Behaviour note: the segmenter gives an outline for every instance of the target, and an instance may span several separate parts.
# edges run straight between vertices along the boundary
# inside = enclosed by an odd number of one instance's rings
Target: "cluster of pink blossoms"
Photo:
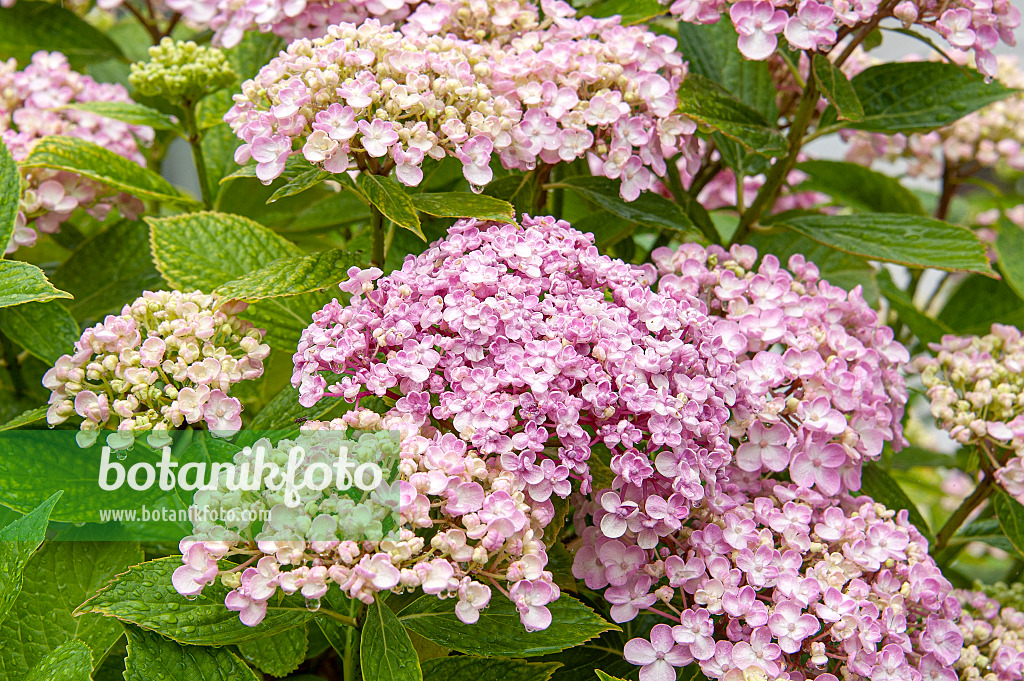
[[[959,660],[964,640],[956,623],[961,609],[949,583],[927,553],[927,543],[901,510],[898,514],[864,497],[826,497],[810,489],[761,479],[731,485],[709,508],[695,512],[661,550],[646,550],[603,534],[607,511],[595,503],[577,513],[577,527],[585,527],[590,512],[596,525],[585,528],[572,571],[592,589],[603,589],[616,621],[630,621],[642,610],[660,612],[674,624],[655,624],[648,639],[636,638],[625,644],[625,659],[641,667],[640,681],[673,681],[677,668],[696,662],[710,679],[776,679],[832,681],[867,677],[873,681],[958,680],[950,665]]]
[[[859,490],[861,462],[880,457],[884,442],[891,440],[898,449],[903,443],[901,421],[908,394],[898,365],[909,360],[909,352],[894,339],[893,330],[880,324],[877,313],[862,299],[860,286],[848,292],[821,279],[816,267],[797,254],[788,261],[792,273],[781,267],[773,255],[765,255],[756,269],[757,253],[751,246],[733,246],[730,251],[687,244],[674,251],[659,248],[651,255],[660,273],[659,292],[681,300],[694,298],[706,301],[709,315],[723,317],[716,325],[725,346],[736,355],[739,364],[736,375],[755,406],[740,401],[732,411],[731,434],[742,442],[736,450],[735,465],[749,474],[788,472],[793,482],[832,495],[843,489]]]
[[[523,227],[470,220],[457,223],[446,237],[384,278],[379,270],[353,271],[343,288],[354,294],[348,306],[334,302],[316,315],[299,343],[292,382],[300,391],[300,403],[310,407],[326,394],[357,400],[365,394],[397,398],[396,411],[415,415],[459,436],[483,453],[500,455],[502,466],[526,483],[530,498],[538,502],[571,493],[571,479],[579,480],[584,493],[590,490],[592,449],[599,444],[616,450],[609,463],[623,485],[635,486],[654,473],[655,458],[660,481],[677,492],[664,511],[667,518],[701,502],[732,454],[725,425],[737,398],[735,355],[728,342],[731,324],[708,317],[696,297],[658,294],[648,288],[655,275],[653,266],[635,267],[599,254],[592,238],[553,218],[523,218]]]
[[[184,424],[205,423],[214,434],[228,438],[241,428],[241,402],[227,395],[232,384],[261,377],[270,348],[261,342],[265,333],[235,316],[247,306],[236,301],[223,306],[217,298],[198,292],[148,291],[116,315],[107,316],[104,322],[84,331],[72,354],[62,356],[43,378],[43,385],[52,391],[47,418],[49,425],[57,425],[76,415],[81,418],[79,442],[88,447],[102,430],[119,431],[109,443],[112,447],[131,445],[134,433],[150,432],[159,442],[167,436],[168,431]]]
[[[351,461],[383,463],[383,468],[398,472],[394,480],[385,479],[368,500],[355,501],[333,490],[305,490],[296,507],[286,506],[281,493],[266,489],[238,493],[226,489],[196,494],[197,506],[221,510],[270,511],[270,519],[255,536],[249,523],[195,525],[196,534],[181,541],[183,565],[174,572],[173,585],[182,595],[195,596],[218,577],[232,589],[224,602],[246,625],[255,626],[266,616],[267,602],[279,589],[287,594],[298,592],[315,606],[334,584],[350,598],[371,604],[377,593],[417,590],[442,598],[458,598],[454,613],[465,623],[477,622],[480,611],[490,604],[494,587],[515,604],[527,631],[545,629],[552,622],[548,605],[561,594],[548,570],[543,532],[554,516],[552,503],[533,501],[516,475],[502,469],[498,458],[467,446],[465,440],[425,425],[423,416],[394,410],[383,417],[367,410],[355,410],[330,423],[306,422],[299,438],[262,446],[271,452],[267,462],[285,466],[295,446],[304,451],[299,477],[314,463],[330,467],[339,444],[346,446]],[[218,560],[230,554],[248,558],[244,572],[219,570]],[[237,454],[234,461],[241,466],[252,459],[260,443]],[[382,518],[397,521],[388,533],[381,522]]]
[[[955,595],[963,605],[963,613],[959,623],[964,642],[963,654],[954,667],[962,679],[983,679],[987,681],[1016,681],[1024,677],[1024,613],[1012,607],[1004,607],[997,601],[980,592],[956,591]]]
[[[878,160],[907,159],[907,175],[940,178],[946,168],[975,172],[978,168],[995,167],[1002,162],[1014,170],[1024,170],[1024,96],[1015,95],[986,106],[943,128],[926,133],[888,135],[858,131],[842,131],[842,137],[850,143],[846,159],[868,166]],[[997,59],[994,77],[1009,88],[1024,88],[1024,75],[1016,56],[1000,55]],[[844,72],[852,75],[875,63],[866,54],[857,51],[844,67]]]
[[[914,367],[919,371],[931,403],[931,412],[940,427],[959,443],[978,447],[985,470],[993,470],[996,480],[1013,496],[1024,503],[1024,336],[1014,327],[994,324],[989,335],[966,337],[944,336],[941,343],[930,345],[936,356],[923,355],[915,359]]]
[[[478,23],[470,9],[455,14],[464,24],[449,25],[445,14],[427,21],[421,13],[451,10],[447,2],[420,8],[401,33],[374,20],[330,27],[323,38],[297,41],[243,87],[226,119],[243,142],[235,158],[240,164],[255,158],[258,178],[268,183],[282,174],[288,156],[301,153],[306,160],[336,174],[353,167],[376,173],[395,171],[400,182],[414,186],[422,180],[422,160],[452,156],[462,161],[465,178],[476,187],[492,180],[491,157],[496,153],[505,167],[525,170],[596,154],[602,175],[622,181],[621,194],[631,200],[654,186],[665,171],[665,158],[680,152],[695,153],[694,123],[675,114],[675,92],[686,73],[673,39],[610,20],[577,19],[565,3],[552,3],[544,23],[536,30],[489,42],[440,34],[450,29],[471,32]],[[492,23],[475,31],[495,36],[502,29],[531,25],[536,9],[513,0],[511,17],[484,12]]]
[[[119,84],[100,83],[71,69],[64,54],[37,52],[24,70],[19,71],[15,60],[0,61],[0,138],[17,161],[25,161],[38,138],[54,135],[74,137],[95,143],[144,166],[146,160],[139,150],[139,142],[147,144],[154,140],[154,131],[148,127],[131,125],[85,112],[60,108],[70,104],[101,101],[131,103],[126,89]],[[54,233],[79,208],[85,209],[94,217],[101,220],[114,208],[132,219],[144,208],[139,200],[73,173],[44,169],[23,170],[25,190],[22,195],[14,233],[9,244],[0,244],[0,251],[12,252],[22,246],[27,247],[36,244],[37,232]]]
[[[905,0],[895,3],[872,0],[692,0],[673,0],[669,10],[685,22],[703,24],[716,23],[726,11],[739,36],[738,48],[749,59],[764,59],[776,52],[779,34],[794,48],[827,52],[845,36],[872,22],[889,17],[897,18],[905,27],[918,26],[938,34],[953,48],[964,53],[972,50],[981,73],[996,76],[996,58],[992,51],[1000,41],[1010,45],[1016,44],[1013,30],[1020,25],[1020,11],[1008,0],[978,2],[963,0],[940,2],[933,0]]]

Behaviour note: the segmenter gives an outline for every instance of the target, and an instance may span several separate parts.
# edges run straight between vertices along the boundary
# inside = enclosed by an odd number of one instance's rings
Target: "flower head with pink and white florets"
[[[268,601],[279,593],[299,593],[315,608],[328,590],[336,586],[348,597],[372,604],[378,593],[420,590],[429,596],[458,599],[454,613],[464,622],[473,624],[492,600],[494,588],[514,603],[526,630],[545,629],[551,622],[550,604],[561,595],[547,567],[544,529],[555,516],[550,503],[535,503],[515,475],[502,469],[498,457],[482,453],[454,435],[421,425],[418,418],[394,410],[383,416],[361,408],[331,422],[306,422],[299,437],[272,445],[264,439],[236,454],[235,465],[253,463],[256,457],[283,467],[297,447],[303,452],[297,475],[302,476],[315,464],[334,468],[342,446],[350,462],[376,462],[383,470],[382,483],[369,497],[355,498],[333,489],[305,490],[295,506],[287,505],[284,492],[264,487],[240,494],[224,488],[196,493],[195,506],[216,511],[216,517],[245,518],[268,510],[270,518],[258,531],[248,522],[195,522],[195,534],[181,541],[182,564],[173,575],[174,586],[182,595],[195,596],[217,578],[233,589],[224,602],[246,625],[255,626],[264,618]],[[221,569],[217,561],[237,555],[253,567]]]
[[[1024,613],[1016,608],[1007,606],[981,592],[963,591],[959,590],[953,593],[963,605],[963,614],[959,622],[959,629],[964,641],[963,654],[954,667],[960,678],[969,679],[975,678],[990,681],[1014,681],[1024,677]]]
[[[89,102],[110,102],[131,103],[127,90],[119,84],[101,83],[71,69],[66,57],[60,52],[40,52],[33,55],[31,62],[20,72],[14,58],[0,64],[0,137],[17,162],[26,161],[36,141],[47,136],[68,136],[92,142],[143,166],[146,162],[138,146],[153,142],[155,132],[149,127],[131,125],[95,114],[62,107]],[[96,219],[103,220],[115,208],[124,216],[134,219],[143,208],[140,200],[70,172],[39,168],[22,169],[23,190],[13,235],[9,243],[0,245],[0,251],[12,252],[19,247],[34,246],[39,232],[54,233],[79,209],[84,209]]]
[[[500,456],[502,466],[526,484],[529,497],[537,503],[568,495],[575,479],[585,494],[591,488],[590,460],[595,448],[610,454],[610,467],[622,484],[639,489],[654,473],[677,489],[672,512],[682,513],[701,502],[732,454],[726,423],[738,399],[735,355],[728,345],[728,325],[709,316],[698,298],[657,294],[648,287],[654,277],[654,266],[635,267],[599,254],[591,235],[578,232],[561,220],[524,216],[522,226],[463,220],[421,255],[407,257],[402,268],[381,279],[381,270],[357,271],[343,287],[354,295],[347,306],[335,302],[319,312],[299,342],[292,382],[300,391],[300,403],[309,407],[328,394],[356,400],[369,394],[396,399],[396,410],[455,433],[483,453]]]
[[[707,0],[673,0],[669,11],[683,21],[700,24],[716,23],[726,13],[738,34],[738,47],[747,59],[765,59],[776,52],[780,36],[784,36],[790,46],[797,49],[827,52],[849,35],[889,18],[902,22],[905,28],[916,26],[938,34],[956,51],[963,53],[972,52],[981,72],[989,76],[996,76],[997,62],[992,50],[1001,42],[1015,45],[1013,30],[1020,26],[1020,11],[1008,0],[978,3],[966,0],[939,3],[919,0],[882,1],[878,0]]]
[[[116,315],[110,315],[94,327],[85,330],[71,354],[62,356],[43,378],[43,385],[51,391],[47,422],[54,426],[76,416],[81,418],[79,442],[88,447],[104,429],[119,431],[108,443],[115,449],[131,445],[135,433],[150,433],[152,443],[164,442],[169,431],[185,424],[205,424],[214,435],[228,437],[241,429],[241,402],[228,395],[232,384],[261,377],[270,348],[261,342],[265,332],[236,317],[247,305],[236,301],[225,304],[215,297],[198,292],[148,291]]]
[[[696,663],[711,680],[782,679],[833,681],[846,678],[897,679],[928,678],[957,681],[950,667],[960,657],[963,639],[955,621],[961,610],[949,584],[927,552],[927,542],[907,519],[906,510],[895,513],[866,498],[826,497],[810,489],[763,480],[729,485],[726,492],[707,506],[692,513],[659,551],[607,536],[603,531],[608,512],[595,501],[577,512],[576,527],[583,528],[583,546],[577,551],[573,571],[591,589],[603,589],[616,622],[632,621],[643,610],[662,612],[672,623],[656,624],[649,637],[630,640],[624,648],[625,659],[641,667],[640,681],[673,681],[677,668]]]

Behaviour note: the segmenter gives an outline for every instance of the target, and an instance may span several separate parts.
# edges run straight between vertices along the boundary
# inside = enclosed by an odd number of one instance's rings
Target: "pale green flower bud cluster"
[[[141,95],[163,97],[172,101],[196,102],[204,96],[232,85],[238,79],[224,52],[216,48],[198,45],[194,42],[176,41],[165,37],[158,45],[149,48],[150,61],[132,64],[129,82]]]

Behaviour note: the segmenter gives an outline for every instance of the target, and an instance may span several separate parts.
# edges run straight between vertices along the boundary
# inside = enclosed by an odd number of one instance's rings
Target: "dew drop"
[[[195,601],[200,597],[196,594],[190,594],[184,596],[186,600],[193,601]]]
[[[124,461],[127,457],[127,452],[124,450],[118,450],[116,453],[116,458],[119,460]]]
[[[476,194],[480,194],[484,191],[485,187],[482,185],[475,185],[471,184],[470,187],[471,191]]]
[[[75,525],[73,526],[80,528],[85,526],[87,524],[84,522],[77,522],[72,524]]]
[[[306,602],[306,606],[307,610],[311,612],[315,612],[319,610],[321,606],[321,600],[318,598],[314,599],[308,599]]]

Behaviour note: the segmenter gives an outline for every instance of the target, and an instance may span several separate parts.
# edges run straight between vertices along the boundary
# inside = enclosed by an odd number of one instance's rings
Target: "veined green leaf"
[[[575,176],[549,186],[554,188],[561,187],[571,190],[583,198],[596,204],[601,208],[631,222],[657,229],[665,229],[689,236],[701,236],[700,230],[678,205],[654,193],[644,192],[635,201],[627,202],[619,196],[619,182],[604,177]]]
[[[1000,489],[994,495],[994,507],[1000,526],[1008,539],[1016,549],[1019,554],[1024,555],[1024,506]]]
[[[335,286],[348,278],[348,269],[361,263],[361,252],[351,253],[338,248],[306,255],[279,259],[258,270],[250,272],[217,288],[214,292],[226,299],[239,299],[252,302],[268,298],[292,296]]]
[[[72,110],[81,111],[117,120],[132,125],[147,126],[157,130],[171,130],[179,133],[183,132],[181,125],[171,116],[155,109],[133,102],[94,101],[69,104],[61,108]]]
[[[294,627],[274,635],[239,644],[238,649],[244,659],[259,670],[276,677],[284,677],[296,670],[305,659],[309,643],[306,625]]]
[[[487,195],[462,192],[451,192],[449,193],[424,193],[412,195],[412,200],[417,210],[432,216],[454,218],[474,218],[515,224],[515,211],[510,203]]]
[[[548,681],[553,673],[560,667],[561,663],[532,663],[504,658],[491,658],[467,656],[451,656],[427,660],[422,663],[424,681]]]
[[[69,312],[56,299],[45,303],[31,302],[0,309],[0,330],[10,339],[47,364],[52,365],[63,355],[72,353],[74,343],[80,338],[80,330],[78,324]]]
[[[28,302],[43,302],[58,298],[71,298],[70,294],[57,289],[49,282],[41,269],[28,263],[17,261],[0,260],[0,308],[3,308]]]
[[[25,566],[44,540],[51,512],[61,494],[57,492],[35,509],[0,530],[0,573],[6,577],[0,582],[0,623],[4,620],[11,609],[22,588]]]
[[[367,607],[363,625],[360,646],[360,667],[364,681],[422,681],[423,676],[417,655],[406,629],[387,605],[378,599]]]
[[[919,199],[895,178],[854,163],[823,160],[813,160],[798,164],[797,169],[810,177],[799,185],[798,190],[819,191],[827,194],[847,207],[851,207],[860,211],[882,213],[903,213],[913,215],[927,215]]]
[[[44,658],[31,669],[25,677],[25,681],[52,681],[56,679],[63,681],[91,681],[92,663],[92,651],[86,644],[78,640],[72,640],[57,648]]]
[[[786,150],[786,139],[776,130],[770,127],[762,115],[741,101],[710,79],[696,74],[689,74],[678,90],[679,102],[678,112],[723,135],[738,142],[752,152],[766,156],[777,156]]]
[[[0,13],[0,61],[14,57],[22,68],[28,65],[33,54],[41,50],[60,52],[67,56],[70,63],[79,70],[85,65],[114,58],[121,58],[122,54],[116,44],[102,32],[60,5],[47,2],[28,0],[21,0]]]
[[[856,91],[844,73],[833,65],[826,55],[815,54],[812,61],[812,65],[816,81],[828,100],[837,110],[840,118],[856,122],[864,119],[865,113]]]
[[[0,250],[5,250],[14,232],[14,225],[19,209],[21,193],[21,176],[13,157],[4,143],[0,139]]]
[[[423,233],[415,205],[410,196],[400,184],[389,177],[378,176],[367,173],[361,173],[358,178],[357,185],[370,202],[380,210],[383,215],[400,227],[411,231],[426,242],[426,238]]]
[[[258,681],[258,677],[229,649],[183,645],[151,631],[128,625],[124,627],[128,641],[128,654],[126,660],[124,676],[125,681]]]
[[[632,25],[644,23],[667,13],[668,7],[655,0],[602,0],[580,10],[580,14],[601,18],[621,15],[623,25]]]

